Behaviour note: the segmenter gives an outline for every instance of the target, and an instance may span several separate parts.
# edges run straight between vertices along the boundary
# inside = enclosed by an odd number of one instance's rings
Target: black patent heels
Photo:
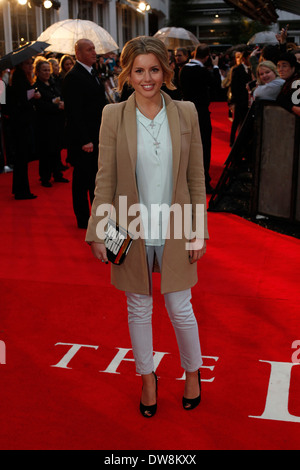
[[[201,398],[201,379],[200,370],[198,370],[198,380],[200,393],[199,396],[193,399],[188,399],[183,396],[182,401],[183,408],[186,410],[191,410],[195,408],[200,404]]]
[[[144,418],[149,418],[153,417],[156,413],[157,409],[157,402],[155,405],[147,406],[143,405],[141,401],[140,404],[140,411]],[[157,396],[157,384],[158,380],[156,374],[153,372],[152,372],[155,378],[156,388],[156,398]]]

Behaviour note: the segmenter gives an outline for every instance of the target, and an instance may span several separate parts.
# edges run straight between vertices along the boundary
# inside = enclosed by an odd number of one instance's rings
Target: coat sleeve
[[[115,114],[116,105],[112,104],[105,107],[103,111],[102,122],[100,129],[98,172],[96,177],[95,196],[92,207],[86,235],[86,242],[90,243],[93,242],[104,243],[104,232],[105,226],[104,221],[107,220],[108,212],[112,205],[114,198],[116,189],[117,177],[116,149],[117,143],[117,119]]]
[[[190,154],[187,172],[187,180],[191,199],[192,209],[192,229],[195,234],[196,232],[196,238],[202,239],[204,234],[205,239],[209,239],[207,217],[206,189],[205,182],[205,177],[203,159],[203,150],[201,138],[197,111],[194,105],[191,103],[191,116],[192,130]],[[199,216],[201,220],[199,225]]]

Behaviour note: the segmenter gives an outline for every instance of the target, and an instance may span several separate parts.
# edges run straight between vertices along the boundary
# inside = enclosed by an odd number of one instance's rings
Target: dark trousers
[[[30,190],[28,174],[28,166],[27,155],[24,156],[19,153],[17,153],[14,163],[13,176],[13,181],[12,192],[16,197],[20,197],[25,196],[30,194]]]
[[[212,128],[211,121],[210,112],[208,108],[203,106],[204,107],[197,107],[199,124],[202,142],[203,148],[203,157],[205,176],[205,181],[207,186],[210,184],[211,178],[209,173],[211,161],[211,146]]]
[[[90,207],[94,198],[95,184],[95,180],[98,169],[98,150],[91,153],[87,153],[82,151],[77,156],[73,164],[74,165],[72,185],[73,208],[77,221],[78,227],[86,229],[90,215]]]
[[[34,151],[34,145],[31,133],[32,129],[29,127],[25,129],[25,132],[23,132],[21,127],[14,128],[15,132],[15,140],[14,144],[15,148],[14,162],[13,177],[12,192],[16,197],[20,197],[25,196],[30,194],[30,187],[28,175],[28,162],[33,159]]]
[[[39,157],[39,172],[40,178],[43,183],[46,183],[50,181],[52,174],[54,179],[58,179],[62,177],[61,166],[61,159],[60,146],[51,144],[51,146],[49,142],[43,141],[45,142],[39,142],[39,147],[38,151]]]

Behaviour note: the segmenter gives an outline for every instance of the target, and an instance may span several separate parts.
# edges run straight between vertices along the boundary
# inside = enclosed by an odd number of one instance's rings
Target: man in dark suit
[[[68,160],[74,168],[72,185],[73,207],[79,228],[86,228],[90,214],[90,204],[94,199],[95,179],[98,168],[98,150],[99,132],[103,108],[106,104],[105,91],[93,68],[96,61],[96,53],[94,44],[86,39],[81,39],[76,43],[75,48],[76,64],[66,76],[63,83],[63,90],[66,118],[66,131],[68,155]]]
[[[230,139],[230,146],[232,147],[235,141],[237,131],[243,123],[247,115],[249,108],[249,96],[248,92],[247,85],[252,79],[250,67],[249,57],[250,55],[249,51],[244,51],[242,55],[241,62],[240,64],[233,68],[232,72],[231,85],[232,98],[231,101],[234,106],[234,119],[232,125]]]
[[[217,89],[220,87],[221,79],[218,65],[218,57],[211,59],[213,67],[211,72],[205,65],[210,56],[210,50],[207,45],[203,44],[197,47],[195,55],[195,59],[191,59],[181,70],[180,79],[181,90],[185,101],[190,101],[194,103],[197,109],[203,148],[203,154],[205,174],[206,189],[207,193],[212,193],[212,188],[210,184],[211,178],[209,173],[211,157],[211,142],[212,128],[209,107],[211,99],[210,96],[213,88]]]
[[[183,97],[182,91],[181,90],[180,75],[184,65],[188,63],[190,59],[190,55],[188,49],[184,48],[185,47],[181,47],[176,49],[175,54],[175,58],[176,64],[174,72],[174,78],[173,80],[175,85],[177,89],[176,92],[178,96],[178,97],[172,99],[177,99],[181,100]]]

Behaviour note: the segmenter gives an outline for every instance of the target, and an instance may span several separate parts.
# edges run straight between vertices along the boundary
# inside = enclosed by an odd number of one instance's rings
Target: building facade
[[[138,11],[140,0],[51,0],[51,8],[44,8],[47,3],[43,0],[0,0],[0,57],[28,41],[34,40],[49,26],[55,22],[70,18],[86,19],[96,22],[110,33],[121,49],[127,40],[138,35],[154,35],[157,30],[167,25],[169,18],[169,0],[146,0],[152,9],[148,12],[142,12]],[[213,45],[231,45],[230,35],[235,14],[235,9],[223,0],[188,0],[185,16],[189,25],[189,29],[203,42]],[[277,24],[271,25],[270,29],[277,32],[288,23],[290,39],[300,45],[300,16],[283,11],[277,10],[279,17]]]
[[[230,38],[234,25],[233,21],[236,16],[236,11],[234,7],[222,0],[189,0],[186,14],[188,18],[189,28],[201,41],[213,45],[219,45],[231,43]],[[300,45],[300,15],[296,15],[285,11],[277,10],[279,17],[277,23],[265,28],[277,33],[282,28],[289,24],[289,33],[290,39]],[[245,18],[246,21],[251,22],[251,19]]]
[[[151,8],[149,12],[138,11],[140,1],[128,0],[63,0],[57,1],[51,0],[52,5],[48,8],[44,7],[50,5],[42,0],[0,0],[0,56],[12,51],[27,41],[34,41],[48,27],[55,22],[67,19],[83,19],[93,21],[101,26],[110,33],[121,49],[127,40],[138,35],[153,34],[167,23],[169,14],[169,0],[152,0],[147,1]]]
[[[228,43],[228,39],[232,17],[235,13],[235,9],[229,6],[222,0],[190,0],[189,12],[188,10],[190,27],[193,33],[199,38],[200,42],[211,44],[224,44]]]

